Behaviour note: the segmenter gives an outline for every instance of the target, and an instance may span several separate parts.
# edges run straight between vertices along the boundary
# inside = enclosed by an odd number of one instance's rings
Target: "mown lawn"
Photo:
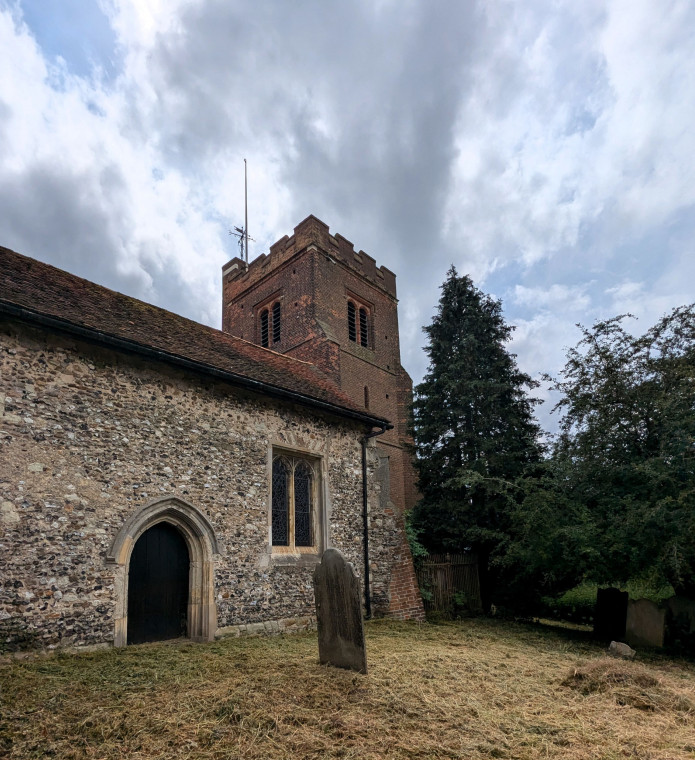
[[[12,758],[211,758],[624,758],[693,758],[695,754],[695,665],[653,656],[636,663],[605,659],[602,648],[539,628],[482,619],[442,625],[422,625],[377,621],[367,624],[369,674],[364,676],[318,665],[315,634],[228,640],[202,646],[181,642],[80,654],[55,654],[0,664],[0,756]]]

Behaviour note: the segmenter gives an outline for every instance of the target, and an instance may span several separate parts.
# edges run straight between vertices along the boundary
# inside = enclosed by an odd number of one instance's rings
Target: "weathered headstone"
[[[359,580],[352,564],[347,562],[340,551],[336,549],[328,549],[324,553],[320,564],[314,572],[313,579],[317,620],[319,649],[319,658],[321,663],[366,673],[367,669],[362,613],[361,597]]]
[[[665,610],[659,607],[653,602],[647,599],[640,599],[635,601],[630,600],[628,604],[626,628],[626,642],[632,646],[664,647],[665,614]]]
[[[594,637],[603,640],[621,640],[625,638],[628,598],[628,592],[622,592],[616,588],[598,589],[594,619]]]
[[[665,602],[666,614],[665,644],[676,651],[691,655],[695,653],[695,600],[674,596]]]

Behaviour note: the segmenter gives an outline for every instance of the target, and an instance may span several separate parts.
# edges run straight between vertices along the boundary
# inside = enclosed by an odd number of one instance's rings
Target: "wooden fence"
[[[445,613],[452,613],[465,608],[473,612],[482,612],[477,556],[471,554],[455,555],[446,554],[442,555],[430,555],[419,563],[417,570],[418,583],[422,592],[426,611],[439,611]]]

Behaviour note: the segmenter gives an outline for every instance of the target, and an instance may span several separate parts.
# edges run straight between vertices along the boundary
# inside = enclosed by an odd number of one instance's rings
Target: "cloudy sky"
[[[254,258],[311,212],[399,275],[402,361],[417,383],[426,369],[421,327],[430,321],[448,266],[470,274],[480,288],[502,299],[507,320],[517,326],[513,346],[522,368],[533,375],[557,371],[580,334],[574,325],[631,311],[640,331],[675,306],[695,301],[695,4],[690,0],[431,0],[254,0],[0,0],[0,244],[213,326],[221,321],[220,266],[238,251],[227,229],[243,223],[243,158],[249,163],[249,224]],[[545,427],[556,425],[547,403],[538,415]]]

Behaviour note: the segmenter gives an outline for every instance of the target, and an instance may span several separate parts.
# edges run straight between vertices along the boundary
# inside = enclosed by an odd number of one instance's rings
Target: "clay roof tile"
[[[279,389],[306,397],[310,406],[313,399],[346,411],[349,415],[381,420],[356,404],[325,375],[313,365],[272,351],[152,305],[96,284],[49,265],[0,247],[0,301],[31,313],[56,319],[68,326],[72,325],[87,331],[96,339],[115,338],[199,365],[260,383],[271,389]]]

